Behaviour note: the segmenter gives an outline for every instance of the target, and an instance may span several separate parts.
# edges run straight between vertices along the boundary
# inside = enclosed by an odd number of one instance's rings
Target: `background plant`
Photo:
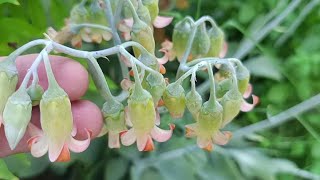
[[[261,104],[254,111],[237,118],[234,125],[242,126],[254,123],[280,112],[318,93],[319,89],[316,82],[318,76],[317,71],[319,64],[319,42],[316,37],[319,30],[317,26],[319,20],[318,1],[282,1],[278,3],[274,1],[268,1],[261,3],[249,0],[244,3],[236,3],[232,1],[223,1],[211,5],[210,2],[202,1],[203,6],[198,2],[189,1],[189,8],[183,9],[174,14],[168,9],[162,13],[175,16],[175,22],[187,15],[197,14],[212,15],[218,23],[222,25],[228,37],[230,58],[235,55],[243,60],[253,75],[253,84],[255,88],[255,93],[261,97]],[[317,119],[319,112],[315,110],[304,115],[296,117],[298,121],[292,121],[286,125],[281,125],[270,131],[265,131],[259,135],[249,136],[250,144],[237,140],[230,144],[230,148],[208,154],[196,149],[192,146],[185,146],[191,142],[181,138],[175,138],[160,147],[156,152],[149,154],[140,154],[130,149],[122,149],[118,151],[104,149],[105,145],[104,139],[97,139],[92,146],[92,151],[101,151],[93,155],[88,149],[87,156],[81,154],[78,159],[69,164],[53,164],[48,168],[44,165],[46,161],[37,160],[21,155],[5,159],[11,171],[20,177],[25,176],[19,172],[22,168],[11,165],[18,161],[25,168],[30,169],[37,165],[45,168],[47,173],[58,176],[73,177],[80,172],[90,172],[87,178],[110,176],[123,178],[127,177],[138,178],[158,177],[175,178],[191,177],[200,178],[244,178],[257,177],[274,178],[274,174],[279,173],[275,169],[288,173],[276,177],[283,178],[295,178],[287,174],[298,174],[306,177],[311,174],[299,170],[287,161],[281,161],[276,158],[288,158],[296,163],[300,168],[319,173],[318,156],[316,150],[319,145],[318,126]],[[68,16],[72,5],[64,4],[63,12],[57,2],[51,2],[50,6],[41,1],[33,1],[31,2],[20,2],[22,6],[14,6],[7,4],[1,5],[1,10],[7,18],[1,18],[1,22],[5,24],[1,39],[3,56],[12,51],[11,47],[15,45],[20,46],[32,39],[41,37],[47,26],[61,27],[63,23],[62,19]],[[25,16],[26,11],[13,10],[28,6],[40,7],[43,3],[45,8],[39,10],[40,16]],[[118,81],[115,76],[102,59],[100,64],[111,79]],[[85,97],[92,100],[99,98],[92,84],[92,88]],[[29,33],[16,30],[11,26],[6,25],[11,23],[21,24]],[[84,44],[87,49],[103,48],[103,44],[98,45]],[[177,67],[177,63],[169,63],[167,67],[168,73]],[[239,45],[240,37],[245,37],[249,42]],[[59,7],[59,17],[55,17],[54,7]],[[170,163],[176,167],[173,172],[167,167]],[[261,164],[279,164],[279,166],[267,167]],[[178,137],[184,133],[176,129],[175,134]],[[117,90],[118,83],[114,83],[113,90]],[[32,23],[33,27],[27,24],[25,19]],[[172,6],[168,8],[180,8],[181,3],[176,7]],[[186,168],[190,170],[190,174],[185,173]],[[252,162],[253,166],[247,166],[248,162]],[[199,4],[200,8],[191,8]],[[271,160],[266,154],[274,157]],[[33,175],[38,173],[32,169]],[[166,33],[170,35],[170,28]],[[119,172],[115,171],[120,169],[124,171]],[[34,12],[31,7],[29,12]],[[128,168],[117,168],[123,166]],[[146,162],[156,162],[151,164]],[[71,171],[66,171],[68,167]]]

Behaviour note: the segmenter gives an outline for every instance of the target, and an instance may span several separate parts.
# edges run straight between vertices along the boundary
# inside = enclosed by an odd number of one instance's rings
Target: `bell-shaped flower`
[[[185,92],[183,88],[180,84],[174,83],[168,85],[164,93],[163,94],[163,99],[165,106],[168,110],[173,118],[180,118],[183,116],[185,109],[186,105],[186,101]]]
[[[231,89],[223,96],[221,100],[221,104],[223,108],[223,118],[222,127],[223,127],[229,123],[239,114],[241,106],[243,102],[243,98],[240,92],[236,89]]]
[[[155,106],[156,107],[164,92],[166,88],[166,83],[164,78],[162,74],[158,73],[159,74],[150,73],[146,78],[146,85],[145,89],[152,95]]]
[[[20,88],[19,90],[15,92],[12,96],[10,96],[6,104],[3,114],[3,120],[5,132],[5,135],[7,139],[9,145],[12,150],[17,146],[21,139],[24,135],[31,117],[32,106],[32,102],[26,90],[27,89]]]
[[[90,143],[91,134],[89,130],[86,130],[87,134],[87,139],[82,141],[76,140],[72,137],[76,135],[76,129],[74,126],[70,100],[66,92],[59,86],[54,77],[49,60],[48,55],[44,52],[43,57],[47,73],[49,84],[48,88],[43,95],[40,104],[40,114],[41,130],[36,127],[32,125],[29,126],[29,132],[31,136],[28,142],[31,152],[34,157],[40,157],[48,152],[50,161],[52,162],[57,161],[66,161],[70,160],[70,154],[69,149],[74,152],[81,152],[87,149]]]
[[[210,151],[213,149],[213,144],[223,145],[227,144],[232,135],[231,132],[226,131],[222,132],[219,130],[221,126],[223,113],[223,109],[221,105],[217,102],[216,102],[214,106],[208,102],[205,102],[199,113],[199,115],[197,119],[197,122],[193,124],[186,125],[186,137],[197,137],[197,145],[201,148]]]
[[[210,47],[208,52],[206,56],[209,57],[220,57],[220,53],[223,51],[224,45],[224,34],[222,30],[218,27],[212,27],[208,32],[208,33],[210,40]]]
[[[137,146],[139,151],[150,151],[154,149],[154,145],[152,140],[153,139],[159,142],[163,142],[168,140],[172,136],[172,132],[174,128],[174,125],[170,125],[170,130],[162,130],[156,126],[156,119],[160,118],[157,114],[155,108],[153,99],[151,94],[147,91],[143,89],[141,83],[136,66],[133,63],[133,67],[135,79],[135,84],[132,93],[128,99],[128,106],[126,118],[127,124],[133,127],[126,132],[121,135],[121,140],[123,145],[127,146],[131,145],[135,142],[137,142]]]
[[[205,57],[209,51],[211,42],[210,43],[210,38],[207,32],[206,25],[205,23],[204,23],[199,26],[198,27],[194,38],[192,47],[191,51],[190,58],[198,58]]]
[[[111,100],[105,102],[103,106],[102,111],[104,118],[106,130],[108,134],[108,144],[109,148],[120,148],[120,134],[125,131],[127,130],[126,125],[124,110],[124,106],[119,102],[113,99],[109,99]]]
[[[194,89],[192,89],[188,94],[187,92],[186,99],[186,105],[188,109],[191,113],[196,120],[199,113],[203,102],[202,99],[201,95]]]
[[[2,114],[8,99],[14,92],[15,91],[18,80],[18,75],[16,67],[13,60],[9,58],[8,58],[5,60],[0,62],[0,128],[1,126],[3,121]]]

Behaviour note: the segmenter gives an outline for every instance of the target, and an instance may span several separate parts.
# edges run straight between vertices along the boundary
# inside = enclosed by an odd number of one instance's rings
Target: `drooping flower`
[[[134,72],[135,84],[133,88],[133,92],[131,94],[128,99],[128,104],[126,116],[127,125],[131,126],[131,129],[121,135],[121,140],[123,145],[127,146],[131,145],[135,142],[137,142],[137,146],[139,151],[150,151],[154,149],[154,145],[152,140],[153,139],[159,142],[163,142],[168,140],[172,136],[172,132],[174,128],[174,125],[170,125],[170,130],[163,130],[157,127],[156,119],[161,118],[157,114],[155,109],[154,102],[152,96],[149,92],[142,88],[141,82],[139,77],[137,68],[136,68],[135,64],[132,64]]]
[[[183,88],[180,84],[176,83],[173,83],[169,84],[163,94],[163,100],[166,107],[170,113],[173,118],[180,118],[183,116],[185,109],[186,105],[186,101],[185,92]]]
[[[0,128],[1,126],[3,121],[2,114],[8,99],[14,92],[15,91],[18,80],[18,75],[16,67],[14,63],[11,59],[10,60],[9,58],[5,60],[0,62]]]
[[[31,117],[32,106],[32,102],[26,90],[27,89],[20,88],[19,90],[15,92],[12,96],[10,96],[6,104],[3,114],[3,120],[5,132],[5,135],[7,139],[9,145],[12,150],[17,146],[21,139],[24,135]]]
[[[87,139],[83,141],[80,141],[73,138],[76,134],[76,127],[74,127],[72,111],[71,110],[71,103],[69,98],[67,94],[58,84],[54,77],[49,60],[48,55],[44,52],[43,57],[47,73],[49,84],[48,88],[43,95],[40,104],[40,118],[41,126],[42,130],[31,124],[29,126],[29,132],[31,136],[28,142],[31,152],[34,157],[40,157],[48,152],[50,161],[52,162],[57,161],[66,161],[70,160],[70,154],[69,149],[74,152],[81,152],[87,149],[90,143],[91,134],[89,130],[86,129],[87,135]]]

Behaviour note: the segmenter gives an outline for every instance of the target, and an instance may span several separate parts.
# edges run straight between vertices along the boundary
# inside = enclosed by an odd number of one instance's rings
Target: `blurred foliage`
[[[156,144],[156,152],[142,153],[137,151],[135,147],[123,147],[118,150],[107,149],[106,136],[94,140],[88,150],[80,154],[72,154],[72,161],[68,163],[57,163],[49,164],[47,158],[36,159],[24,154],[15,155],[0,160],[0,179],[50,179],[110,179],[114,180],[127,179],[184,179],[188,180],[203,179],[297,179],[300,169],[310,171],[316,174],[320,174],[320,123],[319,108],[298,117],[296,121],[289,122],[278,127],[258,134],[247,141],[233,141],[225,148],[218,147],[210,154],[195,147],[193,140],[183,138],[184,134],[183,125],[192,120],[188,113],[183,120],[174,121],[177,125],[174,137],[168,142],[161,144]],[[261,104],[251,112],[241,114],[234,123],[234,127],[240,127],[257,122],[282,111],[320,92],[320,14],[319,1],[299,25],[292,35],[287,34],[291,25],[296,22],[299,16],[310,1],[301,1],[296,10],[285,18],[284,22],[272,29],[271,33],[261,42],[255,44],[255,48],[242,59],[252,74],[252,83],[254,87],[254,93],[260,96]],[[292,0],[266,0],[262,1],[250,0],[237,1],[227,0],[214,1],[208,0],[161,0],[162,15],[174,16],[174,21],[161,36],[170,38],[174,24],[187,15],[195,17],[205,15],[210,15],[223,27],[229,43],[229,51],[228,56],[232,56],[239,48],[240,41],[244,38],[251,39],[255,28],[259,27],[270,12],[274,12],[274,16],[279,15],[289,4]],[[41,38],[47,27],[51,26],[59,30],[64,24],[64,19],[69,16],[70,9],[78,1],[72,0],[67,1],[59,0],[50,1],[42,0],[19,0],[19,6],[16,0],[0,0],[0,55],[7,55],[11,52],[25,43],[34,39]],[[106,75],[110,88],[115,91],[119,90],[119,80],[117,75],[118,63],[111,61],[100,60],[99,62]],[[89,91],[84,98],[89,99],[101,105],[101,99],[96,92],[94,85],[90,83]],[[174,77],[177,61],[166,64],[169,77]],[[101,45],[84,44],[83,49],[89,50],[105,48],[110,45],[106,43]],[[162,115],[162,121],[166,124],[173,121],[168,115]],[[275,43],[284,35],[290,36],[283,44]],[[39,48],[34,48],[27,53],[39,52]],[[84,61],[78,60],[85,66]],[[199,82],[204,81],[200,77]]]

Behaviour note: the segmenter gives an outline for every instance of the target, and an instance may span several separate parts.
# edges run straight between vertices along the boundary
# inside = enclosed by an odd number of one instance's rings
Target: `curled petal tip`
[[[250,84],[248,84],[248,86],[244,94],[243,95],[244,98],[249,98],[252,93],[252,85]]]
[[[162,65],[167,63],[169,60],[169,52],[168,51],[164,49],[160,49],[159,51],[163,53],[164,53],[163,57],[159,58],[157,58],[158,63]]]
[[[154,27],[159,28],[163,28],[167,26],[172,22],[173,18],[173,17],[157,16],[154,21],[153,23]]]
[[[165,130],[158,128],[160,127],[154,126],[154,127],[151,132],[151,134],[152,138],[159,142],[164,142],[170,139],[172,135],[173,131],[173,130],[175,126],[170,124],[169,127],[170,125],[170,130]]]
[[[67,145],[65,144],[63,147],[63,148],[59,156],[56,160],[55,162],[66,162],[70,161],[70,152]]]
[[[129,129],[131,130],[125,131],[120,135],[121,141],[124,146],[129,146],[133,144],[137,139],[137,137],[136,136],[133,128]]]
[[[143,151],[152,151],[156,148],[154,148],[154,144],[150,136],[149,136],[145,147]]]
[[[77,140],[72,137],[70,137],[70,141],[68,142],[68,146],[71,151],[76,152],[82,152],[84,151],[89,147],[92,135],[92,131],[85,128],[85,130],[87,134],[87,139],[85,140]]]
[[[120,84],[121,88],[124,90],[129,91],[130,88],[132,88],[134,83],[130,80],[126,78],[122,80]]]
[[[160,99],[158,103],[158,107],[164,106],[164,102],[163,99]]]
[[[166,74],[166,69],[161,63],[160,66],[160,70],[159,70],[161,74]]]
[[[253,103],[251,104],[247,102],[244,100],[243,99],[243,103],[241,105],[241,111],[246,112],[248,112],[252,110],[259,102],[259,97],[254,95],[252,95]]]
[[[211,143],[206,146],[207,147],[202,148],[202,149],[207,151],[210,152],[213,150],[213,145]]]

